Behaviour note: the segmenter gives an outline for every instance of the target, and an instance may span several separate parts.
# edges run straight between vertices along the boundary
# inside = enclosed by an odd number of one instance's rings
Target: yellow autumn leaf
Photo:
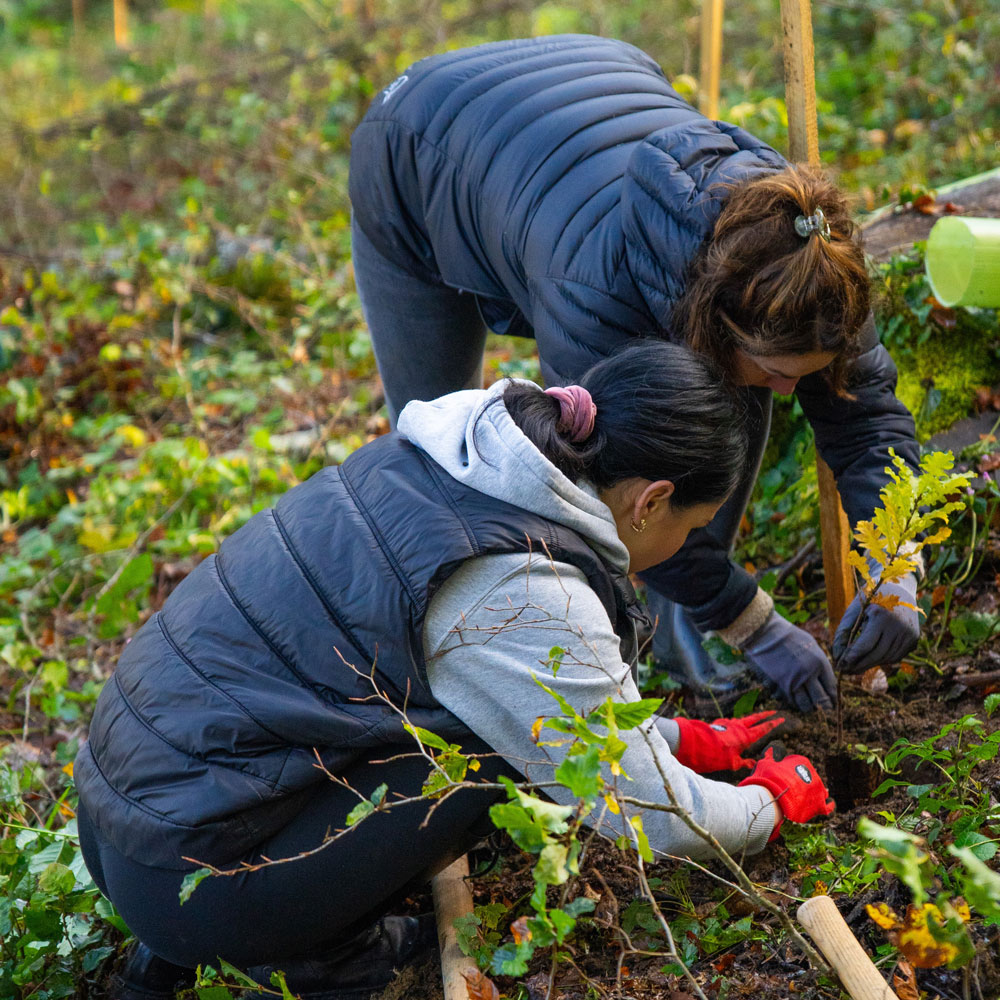
[[[620,808],[617,801],[612,794],[609,793],[604,796],[604,800],[610,812],[616,815],[620,813]]]
[[[870,918],[881,927],[887,930],[893,930],[902,926],[902,922],[896,913],[884,901],[874,905],[868,903],[865,908]]]
[[[146,444],[147,440],[147,435],[142,429],[132,424],[126,424],[116,429],[116,434],[120,437],[127,443],[134,448],[139,448]]]
[[[862,557],[861,554],[854,550],[850,550],[847,555],[848,561],[852,567],[858,571],[866,585],[871,582],[871,576],[867,560]]]
[[[531,736],[532,742],[537,744],[540,736],[541,730],[544,725],[545,720],[545,716],[538,716],[535,720],[531,728]]]
[[[903,603],[897,595],[878,592],[871,597],[871,602],[880,606],[888,610],[891,610]]]
[[[932,534],[925,537],[923,541],[923,545],[938,544],[948,539],[952,533],[950,528],[943,526]]]
[[[912,573],[916,570],[918,563],[915,555],[900,555],[893,559],[889,563],[883,570],[881,574],[881,581],[886,582],[900,579]]]
[[[897,946],[906,959],[916,968],[935,968],[945,965],[958,956],[959,950],[953,943],[939,941],[933,936],[928,926],[928,918],[932,916],[936,924],[941,925],[945,923],[945,919],[935,904],[928,902],[919,907],[912,906],[908,907],[905,922],[899,933]]]
[[[110,524],[96,525],[89,519],[84,519],[83,529],[78,535],[77,540],[80,545],[95,552],[102,552],[114,547],[115,526]]]
[[[476,758],[470,758],[467,766],[470,771],[476,772],[481,769],[481,762]]]

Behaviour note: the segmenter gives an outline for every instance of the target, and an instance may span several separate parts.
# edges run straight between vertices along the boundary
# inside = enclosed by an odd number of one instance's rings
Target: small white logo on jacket
[[[383,104],[387,102],[393,95],[397,91],[409,80],[408,75],[404,74],[395,79],[383,92]]]

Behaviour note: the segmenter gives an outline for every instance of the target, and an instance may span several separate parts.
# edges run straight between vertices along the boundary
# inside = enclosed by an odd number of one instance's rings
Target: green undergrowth
[[[413,60],[447,46],[557,31],[590,31],[623,37],[655,54],[693,97],[698,4],[685,0],[666,14],[661,3],[419,3],[403,0],[375,6],[373,23],[328,0],[216,0],[217,20],[205,20],[201,0],[131,1],[133,45],[118,51],[110,41],[110,2],[86,0],[84,32],[73,34],[70,4],[57,0],[0,1],[0,635],[0,997],[96,996],[128,933],[83,868],[73,820],[75,797],[69,767],[120,649],[193,566],[252,515],[327,462],[340,460],[385,426],[369,340],[352,280],[346,183],[350,133],[374,93]],[[819,5],[816,16],[821,145],[845,184],[873,200],[892,199],[904,181],[940,182],[983,167],[995,148],[996,88],[986,85],[1000,35],[1000,19],[987,3],[879,2],[861,10]],[[902,371],[901,389],[927,435],[967,405],[973,368],[984,383],[997,363],[995,315],[929,309],[918,263],[896,259],[880,272],[889,292],[879,320]],[[560,816],[515,795],[505,805],[526,849],[546,858],[530,897],[515,914],[484,914],[482,967],[514,971],[538,953],[570,952],[577,935],[598,948],[610,933],[580,897],[559,899],[576,878],[578,815]],[[740,557],[760,567],[787,557],[814,535],[815,481],[810,434],[794,405],[781,404]],[[640,942],[661,949],[667,940],[654,900],[676,939],[676,959],[690,965],[715,961],[742,944],[776,940],[724,893],[697,896],[686,876],[657,873],[648,880],[653,899],[623,901],[620,924]],[[785,127],[777,4],[748,0],[748,15],[727,21],[722,112],[783,149]],[[815,873],[845,891],[880,871],[859,840],[836,846],[811,827]],[[530,342],[490,341],[491,375],[539,376]],[[957,607],[946,632],[949,648],[974,649],[993,635],[993,626]],[[236,969],[202,969],[197,991],[204,1000],[223,1000],[245,985]],[[585,750],[561,775],[592,800],[594,752]],[[509,922],[530,920],[534,949],[514,939]],[[962,572],[964,548],[941,561],[945,576]],[[804,615],[802,595],[787,602],[789,615]]]

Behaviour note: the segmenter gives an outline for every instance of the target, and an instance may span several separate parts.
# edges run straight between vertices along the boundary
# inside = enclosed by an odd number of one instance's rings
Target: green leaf
[[[228,962],[220,958],[220,971],[224,974],[228,976],[240,985],[252,989],[259,990],[259,983],[253,979],[248,975]]]
[[[86,973],[90,973],[97,969],[102,962],[114,953],[116,949],[112,946],[101,946],[103,947],[90,948],[83,957],[81,965],[82,971]]]
[[[532,815],[545,830],[554,833],[562,833],[566,831],[567,825],[566,821],[574,810],[572,806],[564,806],[541,799],[526,792],[519,788],[515,788],[515,796],[520,805]]]
[[[563,909],[557,908],[551,908],[548,912],[549,917],[555,929],[557,943],[562,944],[566,938],[572,931],[576,925],[576,919]]]
[[[1000,693],[995,693],[987,696],[984,701],[984,708],[988,717],[991,717],[993,713],[1000,705]]]
[[[532,853],[540,852],[546,841],[544,832],[534,820],[530,813],[517,803],[497,803],[490,808],[490,817],[494,825],[508,833],[516,845],[523,850]]]
[[[568,903],[562,908],[571,916],[576,918],[588,913],[593,912],[596,906],[596,902],[588,897],[580,896]]]
[[[536,881],[549,885],[561,885],[568,879],[570,874],[567,864],[568,849],[565,844],[551,843],[545,846],[540,853],[534,871],[534,877]]]
[[[272,985],[277,987],[281,992],[282,1000],[297,1000],[290,990],[286,982],[285,972],[279,970],[272,973],[270,979]]]
[[[554,772],[555,779],[566,787],[578,798],[588,800],[596,799],[604,785],[600,770],[600,747],[593,745],[588,747],[584,753],[567,756]]]
[[[496,949],[491,962],[491,972],[495,975],[501,975],[518,977],[526,974],[528,966],[527,962],[533,952],[533,949],[530,942],[522,942],[521,944],[507,943]]]
[[[629,729],[634,728],[653,716],[663,703],[663,698],[654,698],[622,703],[612,701],[612,708],[617,726],[621,729]]]
[[[233,996],[230,990],[226,986],[220,985],[213,985],[205,987],[196,987],[195,992],[199,1000],[233,1000]]]
[[[358,803],[348,814],[346,818],[346,825],[350,827],[356,824],[371,814],[375,811],[375,806],[371,801],[365,800]]]
[[[630,823],[635,831],[637,851],[645,863],[652,863],[654,860],[648,838],[644,831],[641,818],[642,817],[636,816],[630,819]]]
[[[995,840],[987,837],[975,830],[969,830],[956,836],[954,842],[955,846],[961,848],[967,848],[980,860],[984,862],[992,859],[998,853],[998,846]]]
[[[450,746],[445,740],[428,730],[406,723],[403,728],[425,745],[443,751],[449,750]]]
[[[951,845],[948,851],[960,860],[965,870],[961,878],[963,893],[968,903],[982,915],[993,923],[1000,924],[1000,876],[985,865],[970,848]]]
[[[188,873],[182,881],[181,888],[179,894],[179,903],[182,905],[189,900],[191,896],[198,886],[204,879],[212,874],[212,870],[206,867],[202,867],[193,872]]]
[[[930,885],[932,874],[928,869],[929,856],[925,850],[922,838],[896,827],[884,827],[864,816],[858,823],[858,831],[861,836],[875,842],[879,846],[878,856],[886,870],[900,878],[911,891],[916,905],[920,906],[926,898],[926,889]]]
[[[742,695],[735,704],[733,710],[733,718],[741,718],[752,713],[761,693],[761,689],[757,688],[753,688]]]
[[[48,865],[39,877],[38,887],[43,892],[61,896],[68,894],[75,888],[76,878],[73,872],[66,866],[57,862]]]

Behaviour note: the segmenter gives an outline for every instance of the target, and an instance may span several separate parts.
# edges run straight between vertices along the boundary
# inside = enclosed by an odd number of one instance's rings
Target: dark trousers
[[[99,833],[82,802],[78,816],[80,840],[86,864],[99,888],[115,905],[132,932],[159,957],[186,968],[223,958],[240,967],[321,954],[375,919],[490,831],[487,808],[498,797],[495,791],[469,789],[455,794],[432,809],[430,799],[375,814],[317,853],[289,862],[231,876],[206,878],[182,907],[178,895],[185,871],[148,867],[120,853]],[[235,867],[242,861],[289,858],[320,846],[328,831],[344,827],[347,814],[359,801],[355,794],[332,782],[322,782],[301,814],[247,857],[219,867]],[[376,764],[388,752],[353,767],[343,777],[366,798],[384,781],[388,786],[387,798],[418,796],[429,769],[426,761],[414,756]],[[477,778],[494,782],[500,773],[519,778],[499,757],[484,757]],[[483,742],[469,738],[463,745],[467,753],[490,753]]]
[[[352,222],[352,254],[356,282],[383,385],[391,423],[394,427],[400,410],[412,399],[427,400],[458,390],[481,387],[486,330],[473,295],[416,278],[380,254],[356,224]],[[724,686],[741,665],[730,671],[716,663],[701,646],[703,637],[684,608],[649,588],[647,595],[651,617],[658,622],[652,645],[653,658],[679,680],[694,687]],[[770,429],[772,393],[768,389],[751,388],[747,411],[750,440],[748,470],[734,493],[708,527],[724,548],[731,549],[754,485]]]

